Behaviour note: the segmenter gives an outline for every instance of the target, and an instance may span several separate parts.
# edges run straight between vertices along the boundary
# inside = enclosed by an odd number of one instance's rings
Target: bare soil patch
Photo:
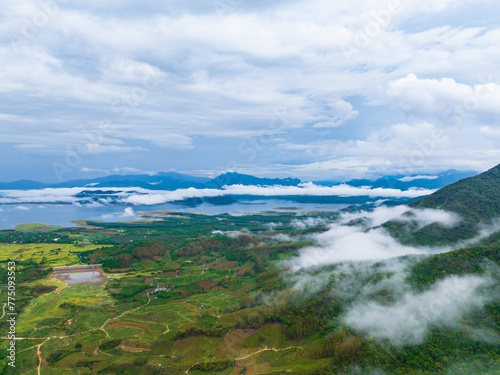
[[[225,260],[227,261],[224,261],[211,267],[212,269],[217,270],[221,270],[229,268],[233,268],[239,263],[236,261],[231,261]]]
[[[206,280],[203,281],[199,281],[198,284],[206,291],[207,291],[212,287],[213,287],[219,283],[217,282]]]

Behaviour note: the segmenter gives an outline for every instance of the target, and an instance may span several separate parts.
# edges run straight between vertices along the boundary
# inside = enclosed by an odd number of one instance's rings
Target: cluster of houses
[[[172,284],[171,286],[163,287],[158,287],[151,291],[150,294],[155,294],[159,291],[163,291],[170,292],[172,287],[174,287]]]

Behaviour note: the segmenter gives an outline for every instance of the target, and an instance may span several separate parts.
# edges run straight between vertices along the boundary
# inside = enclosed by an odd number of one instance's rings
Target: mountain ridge
[[[415,245],[447,245],[474,238],[479,234],[482,225],[491,225],[494,219],[500,217],[500,164],[476,176],[465,178],[446,186],[427,196],[409,203],[410,208],[423,209],[437,209],[455,213],[459,215],[461,219],[454,227],[446,227],[438,223],[430,224],[420,228],[413,223],[394,220],[382,224],[388,231],[402,243]]]
[[[305,181],[293,177],[281,178],[263,178],[235,172],[229,172],[221,174],[214,178],[199,177],[173,172],[160,172],[156,174],[111,175],[90,179],[79,179],[56,183],[45,183],[32,180],[22,180],[11,182],[0,182],[0,190],[23,190],[53,188],[90,187],[102,188],[119,187],[123,188],[130,187],[135,187],[153,190],[172,190],[190,188],[213,188],[218,189],[225,185],[253,185],[268,186],[272,185],[291,186],[297,186]],[[468,171],[462,171],[451,170],[438,174],[436,178],[430,179],[428,175],[423,178],[417,178],[423,176],[385,176],[376,180],[356,179],[341,183],[330,181],[311,181],[315,184],[325,186],[344,184],[356,187],[363,186],[370,186],[374,188],[390,188],[404,190],[415,188],[437,189],[459,180],[464,177],[472,176],[476,172]],[[401,180],[409,177],[408,181]]]

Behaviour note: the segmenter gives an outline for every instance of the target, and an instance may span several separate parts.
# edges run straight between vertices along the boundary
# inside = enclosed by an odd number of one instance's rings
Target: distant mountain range
[[[348,185],[357,187],[364,186],[370,186],[373,188],[390,188],[402,190],[407,190],[411,188],[439,189],[453,183],[465,178],[477,175],[477,172],[471,171],[465,171],[449,170],[435,175],[399,176],[386,176],[376,180],[356,179],[346,182]]]
[[[261,178],[249,175],[232,172],[222,174],[212,179],[192,176],[175,172],[160,172],[154,175],[145,174],[121,175],[113,175],[91,179],[81,179],[58,183],[45,183],[28,180],[23,180],[12,182],[0,182],[0,190],[20,190],[54,188],[82,187],[105,188],[117,187],[122,188],[137,187],[152,190],[173,190],[191,188],[210,188],[217,189],[227,185],[247,185],[270,186],[274,185],[289,186],[296,186],[304,182],[296,178]],[[386,176],[376,180],[356,179],[344,183],[354,187],[367,186],[374,188],[391,188],[405,190],[412,188],[438,189],[458,181],[464,178],[473,176],[478,173],[471,171],[462,171],[450,170],[437,175],[411,176]],[[328,186],[341,184],[339,182],[323,181],[312,181],[318,185]]]

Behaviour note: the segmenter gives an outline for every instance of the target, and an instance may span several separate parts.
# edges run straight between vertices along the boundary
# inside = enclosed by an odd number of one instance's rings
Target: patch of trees
[[[82,305],[77,304],[70,302],[64,302],[59,305],[60,309],[61,308],[74,311],[81,311],[86,309],[86,307]]]
[[[169,375],[180,374],[181,372],[169,366],[160,367],[158,366],[146,365],[139,367],[140,366],[135,366],[130,363],[123,363],[121,364],[114,364],[105,368],[99,370],[99,374],[127,375],[152,375],[167,374]]]
[[[74,350],[69,350],[61,349],[53,352],[46,358],[47,362],[52,366],[56,363],[61,360],[65,357],[75,352]]]
[[[115,348],[121,344],[123,340],[121,339],[110,339],[112,340],[107,340],[105,341],[99,345],[99,349],[104,350],[112,349]]]
[[[470,362],[471,356],[477,358],[481,358],[485,361],[492,358],[498,358],[500,354],[500,347],[496,344],[472,339],[466,332],[447,330],[434,330],[430,334],[426,341],[423,345],[408,346],[401,350],[393,350],[394,355],[387,366],[396,373],[406,374],[420,371],[432,373],[447,373],[446,368],[449,364],[460,362]],[[473,373],[468,370],[466,373]]]
[[[211,373],[223,371],[230,368],[235,366],[235,360],[231,360],[227,359],[229,360],[219,360],[210,362],[202,363],[197,364],[190,369],[194,371],[209,372]]]
[[[90,369],[88,370],[92,370],[92,369],[94,365],[99,363],[99,361],[95,360],[80,360],[82,361],[77,361],[75,365],[77,367],[85,367]]]
[[[145,291],[150,288],[152,287],[147,284],[127,284],[122,287],[121,288],[119,292],[113,294],[115,298],[120,299],[126,299],[134,296]]]
[[[60,233],[54,231],[50,232],[24,232],[12,230],[7,230],[3,231],[0,231],[0,243],[12,243],[14,242],[19,244],[48,243],[54,243],[57,237],[57,243],[69,244],[73,243],[74,240],[66,234]]]
[[[438,254],[427,258],[413,265],[408,279],[417,289],[423,289],[431,285],[437,281],[451,275],[459,275],[483,273],[488,261],[500,264],[500,246],[485,246],[481,247],[476,247],[460,249],[446,253]]]
[[[267,321],[279,321],[285,325],[285,333],[291,339],[302,339],[310,336],[317,332],[321,332],[329,327],[331,321],[339,315],[341,311],[338,303],[332,301],[326,296],[315,299],[307,300],[296,299],[287,304],[280,309],[270,314]]]
[[[53,269],[51,268],[44,268],[32,260],[21,261],[17,260],[16,263],[16,278],[23,281],[23,283],[37,280],[43,278],[52,273]],[[5,284],[8,280],[8,272],[2,271],[0,274],[0,283]],[[4,263],[5,267],[10,260],[0,261],[0,264]]]
[[[165,245],[157,241],[147,241],[149,242],[142,243],[134,247],[131,254],[133,257],[140,260],[145,259],[152,259],[157,256],[165,255]]]
[[[349,337],[345,329],[342,328],[334,333],[326,337],[312,348],[311,355],[313,359],[329,358],[333,358],[335,364],[342,366],[345,366],[353,363],[358,360],[363,353],[363,341],[361,336]]]
[[[204,239],[195,240],[189,243],[175,252],[176,256],[181,258],[186,257],[196,257],[213,253],[224,255],[232,251],[237,248],[245,248],[257,245],[260,241],[249,235],[243,234],[235,238],[231,238],[226,236],[217,236]]]
[[[240,318],[236,324],[236,328],[256,329],[269,322],[281,322],[285,327],[285,333],[289,339],[301,339],[306,338],[316,333],[322,333],[331,328],[331,322],[342,312],[339,303],[332,300],[327,296],[306,300],[299,298],[294,299],[290,296],[281,299],[277,299],[273,305],[267,305],[259,306],[249,310],[244,314]]]
[[[38,283],[34,285],[33,289],[34,291],[37,295],[49,293],[56,289],[56,286],[45,285],[41,283]]]
[[[166,245],[155,240],[150,241],[139,242],[135,244],[128,244],[116,246],[111,249],[105,249],[93,253],[90,260],[94,262],[100,261],[105,269],[114,269],[127,268],[131,266],[136,262],[146,260],[151,260],[158,256],[164,256],[166,252]],[[102,261],[98,259],[103,258]]]
[[[262,257],[255,252],[252,248],[247,248],[239,247],[228,252],[226,258],[231,261],[237,261],[241,264],[249,261],[254,263],[254,269],[255,273],[262,273],[265,269],[266,265]]]
[[[286,284],[282,278],[279,270],[270,270],[272,271],[267,271],[260,274],[255,278],[259,284],[260,290],[264,292],[278,291],[286,288]]]
[[[397,221],[389,221],[382,225],[391,235],[399,240],[402,244],[426,246],[439,246],[453,244],[461,240],[471,238],[478,234],[478,230],[477,225],[468,221],[462,221],[453,227],[447,227],[438,223],[434,223],[421,227],[417,222]]]
[[[181,331],[177,331],[176,335],[176,339],[179,339],[192,336],[197,336],[218,337],[222,337],[229,331],[229,327],[221,326],[222,325],[210,328],[204,328],[196,326],[190,327],[186,329]]]

